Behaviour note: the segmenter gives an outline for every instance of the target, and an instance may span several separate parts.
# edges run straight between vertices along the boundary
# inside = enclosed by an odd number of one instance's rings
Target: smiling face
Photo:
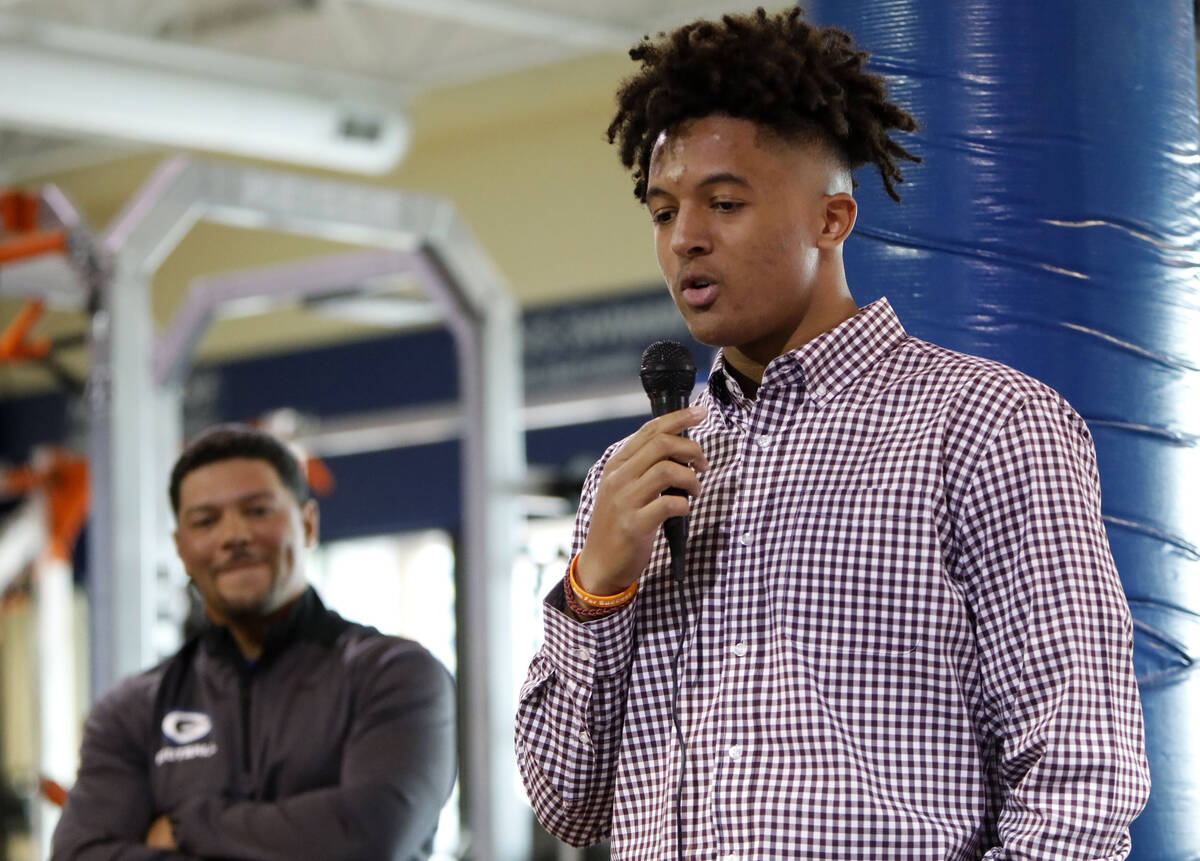
[[[658,261],[668,287],[694,338],[704,343],[725,348],[726,357],[740,369],[758,368],[840,322],[854,312],[841,263],[841,244],[852,228],[856,211],[848,172],[819,144],[789,143],[749,120],[715,115],[690,121],[661,135],[651,157],[646,200],[653,222]]]
[[[206,464],[186,474],[179,486],[178,526],[174,535],[177,551],[188,574],[204,600],[206,612],[213,621],[223,624],[266,618],[300,595],[307,586],[303,571],[303,549],[316,543],[318,511],[312,499],[300,505],[268,461],[251,458],[233,458]]]

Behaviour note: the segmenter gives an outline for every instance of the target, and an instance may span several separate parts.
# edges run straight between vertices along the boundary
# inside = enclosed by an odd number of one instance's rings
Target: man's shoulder
[[[152,706],[165,670],[165,663],[123,679],[98,700],[96,708],[126,709],[142,703]]]
[[[172,668],[182,663],[189,663],[194,659],[197,641],[193,639],[185,642],[178,650],[147,669],[126,677],[119,682],[100,700],[102,702],[110,698],[120,702],[128,702],[148,697],[152,702],[165,677]]]
[[[348,620],[327,609],[328,623],[337,633],[331,645],[347,672],[372,674],[383,668],[397,670],[411,677],[443,676],[449,679],[449,673],[438,659],[424,646],[412,639],[383,633],[373,627]]]
[[[453,710],[455,683],[449,671],[425,646],[406,638],[382,634],[369,628],[370,634],[346,637],[341,645],[340,656],[345,676],[360,705],[372,703],[402,710],[432,708],[450,714]]]
[[[1032,401],[1048,402],[1069,410],[1070,406],[1060,393],[1042,381],[999,361],[953,350],[913,337],[908,337],[887,359],[887,375],[893,380],[918,379],[934,391],[940,392],[948,403],[967,408],[1010,406],[1014,408]]]
[[[442,668],[441,664],[426,647],[414,640],[399,636],[383,634],[373,628],[359,626],[358,630],[348,631],[342,639],[341,649],[347,661],[355,663],[378,664],[398,662],[414,667],[433,667]]]
[[[154,720],[156,706],[164,678],[173,664],[189,659],[189,651],[186,645],[178,652],[150,668],[124,678],[98,699],[89,716],[89,721],[93,723],[111,724],[117,723],[132,731]]]

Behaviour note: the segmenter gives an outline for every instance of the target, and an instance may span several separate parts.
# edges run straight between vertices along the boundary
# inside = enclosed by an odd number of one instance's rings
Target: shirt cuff
[[[592,686],[596,678],[603,679],[625,674],[632,655],[633,610],[638,600],[637,595],[627,604],[607,615],[583,623],[566,614],[564,591],[564,584],[560,581],[546,597],[544,607],[544,653],[561,676],[575,684],[586,688]]]

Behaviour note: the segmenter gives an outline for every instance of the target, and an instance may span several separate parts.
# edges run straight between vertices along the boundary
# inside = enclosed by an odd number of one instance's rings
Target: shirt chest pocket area
[[[926,637],[940,585],[941,552],[927,492],[912,488],[848,488],[803,496],[795,508],[795,520],[786,526],[779,566],[770,565],[769,587],[776,630],[803,654],[815,658],[830,654],[893,655],[914,652]]]

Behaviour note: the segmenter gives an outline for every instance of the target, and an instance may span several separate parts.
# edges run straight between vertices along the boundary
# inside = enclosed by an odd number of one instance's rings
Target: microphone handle
[[[667,519],[663,524],[663,529],[670,552],[672,578],[678,583],[683,582],[685,551],[688,535],[688,518],[684,516],[675,516]],[[675,495],[686,495],[683,491],[676,488],[670,488],[663,492]]]
[[[652,416],[656,418],[666,414],[687,408],[690,391],[673,391],[667,390],[654,392],[649,395]]]
[[[688,519],[684,516],[675,516],[667,519],[663,524],[663,530],[670,550],[672,578],[677,582],[683,582],[685,548],[688,535]],[[652,415],[656,417],[687,408],[689,391],[662,391],[650,394]],[[687,497],[687,492],[679,488],[669,487],[662,493],[676,496]],[[687,437],[686,430],[679,435]]]

